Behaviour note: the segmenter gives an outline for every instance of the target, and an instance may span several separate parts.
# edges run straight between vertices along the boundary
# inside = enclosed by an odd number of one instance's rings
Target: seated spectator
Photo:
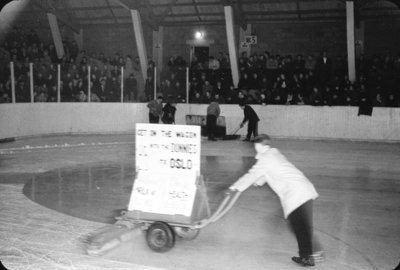
[[[322,105],[332,106],[333,104],[333,92],[332,92],[330,87],[328,86],[326,86],[322,92]]]
[[[162,95],[164,98],[168,98],[170,96],[174,96],[176,95],[175,90],[171,83],[171,81],[167,79],[163,83],[161,91]]]
[[[387,107],[398,107],[400,106],[398,98],[397,100],[395,96],[393,93],[390,93],[388,96],[388,98],[386,104]]]
[[[287,93],[281,88],[275,88],[272,90],[271,97],[271,104],[278,104],[276,105],[282,104],[286,104],[287,97]]]
[[[88,101],[87,96],[85,92],[81,90],[78,95],[78,102],[86,102]]]
[[[174,87],[173,86],[174,91],[173,95],[177,97],[180,96],[179,101],[182,101],[186,95],[186,93],[185,88],[181,85],[180,81],[176,81]]]
[[[267,105],[268,103],[268,101],[266,95],[263,93],[261,93],[257,103],[263,105]]]
[[[250,85],[250,80],[249,80],[247,72],[245,72],[241,74],[241,78],[239,80],[238,85],[238,89],[241,91],[243,91],[247,93],[248,89],[249,91]]]
[[[373,105],[373,107],[385,107],[385,102],[382,97],[382,94],[378,92],[379,93],[376,93],[375,97],[372,103]]]
[[[297,105],[303,105],[307,104],[304,98],[302,93],[297,93],[296,100],[295,98],[294,104]]]
[[[47,94],[43,91],[39,91],[41,92],[38,92],[34,99],[35,102],[47,102]]]
[[[338,106],[343,105],[342,95],[341,94],[339,90],[339,87],[337,86],[335,86],[332,91],[332,105],[334,106]]]
[[[317,87],[314,87],[312,92],[309,98],[309,104],[315,106],[319,106],[324,105],[323,102],[322,95],[320,91]]]
[[[225,95],[225,99],[227,104],[238,104],[238,99],[237,101],[238,96],[238,92],[237,89],[235,89],[233,85],[230,85],[228,90],[227,91]]]
[[[253,89],[253,93],[255,91],[259,92],[261,88],[260,80],[257,72],[253,72],[252,75],[251,79],[250,77],[249,80],[248,88],[251,92]]]
[[[195,93],[190,102],[190,103],[197,104],[201,104],[203,100],[202,96],[201,96],[200,92],[195,92]]]
[[[344,92],[344,105],[349,106],[358,106],[359,100],[358,93],[356,92],[352,83],[350,83],[345,87]]]
[[[202,88],[202,94],[205,95],[206,95],[207,92],[213,93],[213,87],[207,79],[204,83],[204,84]],[[206,102],[207,104],[210,102]]]
[[[64,90],[61,92],[61,101],[64,102],[69,102],[74,101],[74,98],[73,98],[75,91],[72,80],[69,80],[62,83],[66,86],[62,89]],[[68,83],[65,83],[66,82]]]
[[[224,92],[226,92],[223,86],[221,81],[219,81],[221,80],[217,81],[215,88],[213,89],[213,93],[215,94],[219,94],[220,96],[225,97],[226,93]]]
[[[242,91],[239,90],[238,93],[237,98],[236,102],[237,100],[237,104],[247,103],[247,98]]]
[[[206,91],[204,96],[202,98],[202,103],[205,104],[209,104],[213,99],[213,98],[210,91]]]
[[[93,102],[101,102],[100,98],[94,93],[91,93],[90,97],[90,101]]]
[[[215,101],[219,103],[220,104],[225,104],[225,100],[224,97],[221,96],[217,93],[215,93],[213,99],[213,101]]]

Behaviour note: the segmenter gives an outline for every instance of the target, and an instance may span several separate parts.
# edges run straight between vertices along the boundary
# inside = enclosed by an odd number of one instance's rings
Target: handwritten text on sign
[[[140,124],[136,124],[136,168],[137,174],[133,188],[129,205],[127,210],[137,210],[151,213],[190,216],[196,191],[196,178],[200,173],[200,169],[201,135],[200,126],[180,125]]]
[[[192,174],[200,171],[200,129],[198,126],[176,125],[139,124],[136,125],[136,167],[137,171],[141,170],[146,171],[153,171],[159,173],[174,173],[178,170],[182,173],[186,172]]]

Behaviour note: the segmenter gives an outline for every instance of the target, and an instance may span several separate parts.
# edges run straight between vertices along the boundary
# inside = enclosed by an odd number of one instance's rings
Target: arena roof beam
[[[200,14],[199,9],[197,5],[197,2],[194,0],[192,0],[193,5],[194,3],[195,12],[196,10],[196,15],[198,18],[199,22],[203,21],[202,20]]]
[[[240,0],[235,1],[229,0],[221,0],[221,4],[224,6],[231,6],[234,13],[235,22],[244,30],[248,29],[247,28],[247,22],[244,15],[244,12],[243,12]]]
[[[59,12],[58,12],[53,8],[48,7],[43,5],[42,1],[31,1],[33,4],[35,6],[41,10],[47,13],[50,13],[56,16],[58,20],[59,20],[64,24],[67,26],[76,33],[79,33],[79,30],[80,28],[76,23],[72,22],[65,17],[67,16],[65,16]]]
[[[128,10],[130,12],[132,11],[130,10],[135,10],[139,11],[139,9],[140,5],[135,1],[118,0],[114,0],[117,4]],[[152,19],[148,16],[144,16],[144,14],[141,14],[141,16],[146,23],[153,29],[151,30],[157,31],[158,29],[158,23],[154,20]],[[145,2],[147,3],[148,1],[146,0]],[[147,10],[147,11],[152,12],[152,11]]]
[[[115,22],[116,23],[118,23],[118,20],[114,13],[113,9],[110,4],[109,0],[105,0],[106,3],[108,8],[110,11]]]

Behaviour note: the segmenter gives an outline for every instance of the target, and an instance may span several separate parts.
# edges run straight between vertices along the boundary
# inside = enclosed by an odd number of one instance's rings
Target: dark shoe
[[[251,140],[247,138],[242,141],[249,141]]]
[[[309,257],[292,257],[292,261],[294,261],[296,263],[306,267],[311,266],[315,266],[315,264],[313,259],[310,255]]]

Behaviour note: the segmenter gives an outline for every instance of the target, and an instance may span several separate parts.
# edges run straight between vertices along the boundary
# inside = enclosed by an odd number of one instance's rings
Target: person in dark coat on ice
[[[241,129],[247,121],[248,123],[248,129],[246,137],[243,141],[250,141],[252,134],[254,138],[258,136],[258,123],[260,119],[259,118],[257,114],[253,109],[253,108],[243,102],[240,102],[239,105],[242,110],[243,108],[244,114],[244,119],[240,125]]]

